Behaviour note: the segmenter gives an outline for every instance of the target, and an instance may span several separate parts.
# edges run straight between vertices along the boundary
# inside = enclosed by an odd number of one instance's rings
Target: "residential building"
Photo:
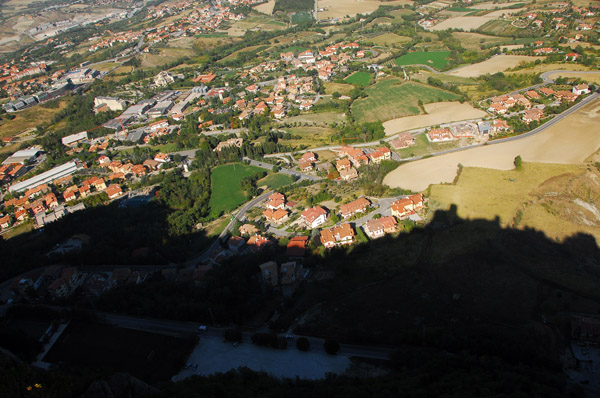
[[[369,200],[363,197],[361,197],[351,202],[346,204],[340,205],[339,209],[341,217],[344,219],[351,217],[359,213],[366,213],[367,209],[371,204]]]
[[[247,244],[253,252],[257,252],[260,251],[270,244],[273,243],[267,238],[257,234],[251,237],[250,238],[247,242]]]
[[[341,178],[345,181],[350,181],[358,178],[358,171],[353,167],[348,168],[350,169],[344,169],[339,172]]]
[[[523,121],[528,124],[534,121],[538,121],[544,116],[544,112],[540,109],[534,108],[535,109],[530,109],[525,111],[522,118]]]
[[[269,262],[259,265],[263,279],[267,284],[273,287],[277,287],[279,283],[278,266],[275,261],[269,261]]]
[[[308,249],[309,237],[307,236],[293,236],[290,240],[287,246],[286,251],[286,255],[291,258],[303,258],[307,249]]]
[[[265,218],[266,221],[272,223],[279,224],[287,220],[289,215],[288,211],[284,209],[280,208],[279,208],[275,210],[268,208],[270,209],[267,209],[262,213]]]
[[[331,228],[322,230],[320,239],[323,245],[328,249],[333,247],[342,245],[346,245],[354,243],[354,238],[355,234],[353,229],[350,224],[346,223]]]
[[[365,224],[364,229],[368,236],[373,239],[378,238],[388,233],[393,233],[397,231],[397,222],[394,216],[386,216],[378,219],[374,219],[370,220]]]
[[[590,93],[589,86],[586,84],[580,84],[572,87],[572,93],[576,94],[577,95],[588,94]]]
[[[320,206],[314,206],[316,207],[309,208],[302,212],[301,216],[306,225],[312,229],[316,228],[325,223],[327,219],[327,211]]]
[[[110,199],[114,199],[118,197],[123,194],[121,187],[116,184],[112,184],[106,188],[106,192],[109,198]]]
[[[426,135],[429,141],[432,142],[438,142],[451,141],[455,139],[451,132],[449,128],[439,128],[435,129],[431,129]]]

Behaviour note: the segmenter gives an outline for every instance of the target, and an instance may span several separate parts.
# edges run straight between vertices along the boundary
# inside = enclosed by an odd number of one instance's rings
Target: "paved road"
[[[205,331],[198,331],[199,323],[174,321],[136,317],[125,315],[106,313],[98,313],[99,317],[106,322],[124,328],[139,330],[176,336],[197,334],[202,338],[216,339],[223,340],[223,336],[224,328],[209,328]],[[393,350],[392,347],[369,346],[345,344],[341,344],[339,355],[352,356],[388,360]],[[303,336],[309,339],[311,346],[311,350],[323,350],[324,339],[307,336]],[[243,341],[250,345],[251,337],[254,331],[243,331]],[[296,349],[292,347],[287,349]]]
[[[211,253],[219,246],[221,242],[231,231],[236,221],[244,221],[246,212],[259,203],[264,200],[274,192],[272,191],[267,191],[243,205],[235,214],[224,230],[220,233],[218,237],[204,253],[199,256],[187,261],[183,266],[190,267],[194,266],[208,259]]]
[[[285,174],[299,177],[299,181],[304,179],[309,180],[314,182],[322,180],[322,177],[308,175],[297,171],[285,168],[280,168],[279,172]],[[272,170],[274,165],[269,163],[260,162],[246,157],[242,159],[250,162],[250,164],[259,167],[269,170]]]

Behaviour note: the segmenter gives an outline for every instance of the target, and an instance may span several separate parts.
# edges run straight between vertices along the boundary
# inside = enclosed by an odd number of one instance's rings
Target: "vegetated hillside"
[[[312,10],[314,7],[314,0],[276,0],[273,12],[281,11],[285,12],[294,11],[299,11]]]
[[[356,249],[348,256],[333,252],[324,263],[336,275],[307,289],[304,302],[300,298],[294,316],[304,314],[295,330],[299,334],[319,335],[357,343],[408,344],[435,347],[453,352],[467,351],[479,355],[498,356],[511,363],[522,363],[554,369],[560,369],[559,354],[562,348],[561,338],[568,334],[568,311],[595,313],[600,309],[600,252],[593,239],[586,235],[575,236],[559,244],[532,230],[501,229],[497,221],[459,219],[453,209],[447,212],[438,212],[430,226],[422,231],[417,230],[406,236],[373,242],[369,246]]]

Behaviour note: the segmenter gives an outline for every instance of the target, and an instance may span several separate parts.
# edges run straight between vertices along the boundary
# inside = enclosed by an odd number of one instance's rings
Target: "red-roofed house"
[[[354,231],[350,224],[347,223],[327,229],[322,230],[320,239],[322,243],[326,248],[330,248],[341,245],[346,245],[354,243]]]
[[[361,197],[347,204],[340,205],[339,209],[342,217],[344,219],[351,217],[359,213],[365,213],[367,209],[371,204],[371,203],[367,198]]]
[[[302,212],[301,217],[308,227],[312,228],[316,228],[325,223],[327,219],[327,211],[320,206],[315,206],[307,209]]]
[[[378,219],[374,219],[370,220],[365,224],[364,229],[368,236],[373,239],[378,238],[388,233],[393,233],[397,231],[397,222],[394,216],[386,216]]]
[[[309,236],[293,236],[290,240],[287,246],[286,251],[286,255],[291,258],[301,258],[305,256],[306,249],[308,248]]]

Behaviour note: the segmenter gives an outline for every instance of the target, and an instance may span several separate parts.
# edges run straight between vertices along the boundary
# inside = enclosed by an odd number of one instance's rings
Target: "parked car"
[[[201,331],[205,331],[207,330],[207,326],[206,325],[202,325],[198,327],[198,330]]]

